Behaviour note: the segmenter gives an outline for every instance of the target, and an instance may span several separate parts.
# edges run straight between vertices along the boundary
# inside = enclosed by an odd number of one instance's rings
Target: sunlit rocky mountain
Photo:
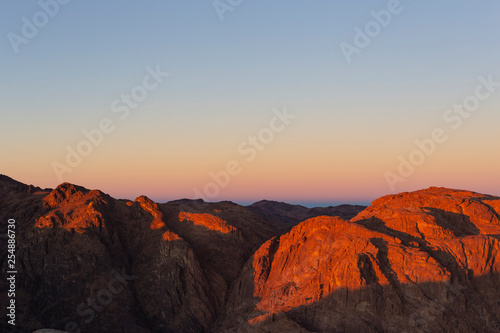
[[[0,176],[0,214],[2,239],[6,239],[7,219],[16,219],[17,318],[14,332],[31,332],[45,328],[74,332],[444,332],[500,332],[500,198],[468,191],[437,188],[386,196],[376,200],[368,207],[346,205],[337,207],[311,208],[268,201],[243,206],[230,202],[209,203],[187,200],[157,203],[142,195],[133,201],[115,199],[100,191],[65,183],[54,189],[43,189]],[[6,308],[8,284],[2,277],[0,306]],[[7,248],[0,247],[2,272],[7,272]],[[14,328],[3,321],[0,330],[8,332]]]

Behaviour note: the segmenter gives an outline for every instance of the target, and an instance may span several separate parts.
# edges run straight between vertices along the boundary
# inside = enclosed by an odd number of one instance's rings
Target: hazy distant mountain
[[[278,224],[283,227],[290,228],[307,219],[319,216],[337,216],[348,220],[356,216],[360,212],[366,208],[366,206],[354,205],[350,205],[346,204],[337,206],[321,207],[309,208],[299,205],[294,205],[276,201],[262,200],[246,207],[263,217]]]
[[[313,209],[273,202],[260,202],[247,207],[228,202],[214,203],[186,200],[158,204],[143,196],[133,201],[114,199],[103,192],[65,183],[52,190],[28,186],[1,175],[0,180],[1,233],[6,236],[8,219],[16,219],[16,326],[12,327],[2,320],[0,331],[29,332],[44,328],[88,332],[463,332],[498,332],[500,328],[500,198],[466,191],[435,188],[380,198],[349,221],[340,217],[319,216],[305,220],[283,235],[282,226],[295,223],[293,214],[316,214]],[[4,277],[0,281],[0,307],[7,308],[8,281]],[[0,250],[3,273],[7,271],[7,246],[1,246]],[[325,210],[334,215],[334,207]]]

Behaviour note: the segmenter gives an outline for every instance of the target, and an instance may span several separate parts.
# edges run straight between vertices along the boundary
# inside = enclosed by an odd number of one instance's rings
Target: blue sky
[[[54,187],[58,182],[51,167],[51,160],[63,160],[66,144],[73,145],[81,139],[81,129],[93,127],[109,110],[110,102],[142,81],[146,67],[159,65],[171,75],[157,90],[153,91],[127,121],[71,174],[65,180],[91,187],[99,187],[114,195],[127,197],[150,192],[158,200],[189,196],[194,185],[180,170],[190,167],[202,188],[209,170],[220,168],[231,156],[240,141],[266,124],[273,108],[286,106],[299,115],[296,122],[279,136],[252,166],[228,188],[222,190],[219,199],[251,200],[265,198],[299,201],[366,201],[388,192],[382,173],[397,166],[397,156],[412,150],[412,142],[440,124],[443,111],[472,92],[480,75],[492,74],[500,79],[500,20],[500,3],[496,1],[400,1],[401,11],[369,44],[347,64],[339,46],[341,42],[353,43],[355,26],[363,29],[373,18],[370,11],[386,10],[390,1],[243,1],[220,20],[211,1],[153,1],[131,2],[72,1],[59,7],[59,12],[26,44],[19,45],[19,52],[15,53],[8,38],[9,33],[21,34],[23,16],[30,20],[41,8],[39,2],[5,0],[0,5],[0,88],[1,140],[10,144],[4,147],[4,172],[24,182]],[[456,151],[455,155],[437,154],[424,165],[428,170],[402,184],[399,190],[411,190],[432,185],[459,156],[476,157],[479,141],[486,152],[499,150],[485,138],[496,139],[493,125],[498,119],[499,98],[494,96],[480,107],[485,111],[468,122],[443,150]],[[153,184],[149,178],[139,181],[129,190],[117,186],[131,177],[142,178],[143,163],[111,181],[105,181],[114,175],[98,168],[103,164],[123,165],[124,160],[134,161],[138,155],[151,165],[176,164],[174,168],[161,170],[151,169],[160,185]],[[443,181],[443,185],[490,191],[495,187],[471,178],[472,171],[483,172],[478,165],[457,171],[456,178]],[[276,179],[284,173],[269,167],[279,165],[284,160],[296,169],[288,177],[260,188],[248,188],[254,178]],[[373,164],[373,152],[380,150],[380,157],[366,177],[354,177],[351,173],[365,174],[365,165]],[[190,185],[167,189],[173,179]],[[284,184],[294,183],[300,176],[303,180],[283,192]],[[177,163],[184,153],[190,156],[189,163]],[[326,166],[313,174],[309,172],[316,165]],[[311,189],[302,192],[302,182],[311,184]],[[473,136],[478,143],[464,145]],[[349,185],[357,190],[345,192]]]

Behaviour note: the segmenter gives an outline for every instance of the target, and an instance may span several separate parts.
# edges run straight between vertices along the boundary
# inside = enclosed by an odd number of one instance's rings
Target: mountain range
[[[159,204],[144,196],[131,200],[115,199],[101,191],[64,183],[53,189],[44,189],[0,175],[0,232],[3,240],[7,238],[8,221],[15,220],[16,248],[16,327],[2,320],[0,330],[7,332],[33,332],[44,329],[54,329],[69,332],[432,332],[500,332],[500,198],[470,191],[434,187],[417,191],[385,196],[374,201],[369,207],[346,205],[332,207],[312,208],[271,201],[260,201],[246,207],[227,201],[215,203],[185,199]],[[8,305],[9,281],[3,277],[0,281],[0,305],[4,310]],[[0,247],[1,272],[7,272],[7,245]]]

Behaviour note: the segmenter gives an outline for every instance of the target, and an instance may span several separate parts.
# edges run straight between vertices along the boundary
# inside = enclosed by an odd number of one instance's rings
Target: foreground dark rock
[[[0,175],[0,232],[5,236],[8,219],[16,219],[17,257],[17,314],[15,330],[3,320],[0,331],[32,332],[44,328],[90,332],[460,332],[498,332],[500,328],[500,198],[470,192],[436,188],[381,198],[350,220],[329,216],[317,216],[300,223],[283,235],[284,223],[295,223],[282,213],[282,219],[273,220],[269,202],[262,202],[251,209],[230,202],[210,203],[187,200],[158,204],[144,196],[132,201],[114,199],[104,193],[65,183],[52,190],[25,185]],[[8,306],[6,278],[0,280],[0,307]],[[0,263],[6,272],[6,246],[0,248]],[[298,208],[297,214],[315,214]]]

